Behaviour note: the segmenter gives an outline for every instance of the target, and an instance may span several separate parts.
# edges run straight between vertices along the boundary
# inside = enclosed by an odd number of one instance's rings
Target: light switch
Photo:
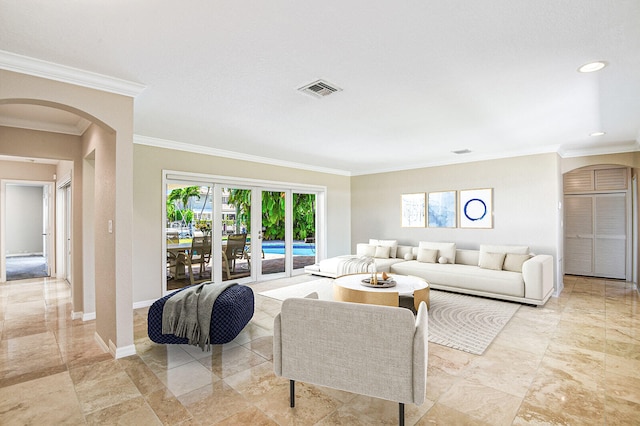
[[[111,233],[113,232],[113,222],[114,221],[110,220],[108,222],[108,232]]]

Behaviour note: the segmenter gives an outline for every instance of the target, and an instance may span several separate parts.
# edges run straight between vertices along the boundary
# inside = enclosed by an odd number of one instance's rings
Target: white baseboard
[[[94,338],[95,340],[105,352],[110,352],[108,346],[99,335],[96,331],[94,334]]]
[[[82,315],[82,320],[85,321],[95,320],[96,318],[96,312],[89,312],[91,313],[86,313]]]
[[[112,346],[112,350],[109,351],[114,355],[114,357],[117,359],[133,355],[137,354],[136,353],[135,345],[130,345],[122,347],[116,347],[110,340],[110,346]]]
[[[71,318],[72,320],[83,319],[83,313],[82,311],[76,312],[72,311],[71,316]]]
[[[130,345],[118,348],[110,339],[108,346],[97,333],[94,334],[94,338],[96,341],[104,351],[109,353],[116,359],[117,359],[133,355],[137,354],[136,353],[135,345]]]
[[[150,299],[152,300],[148,300],[136,302],[133,303],[133,309],[135,309],[144,308],[152,305],[157,299]]]

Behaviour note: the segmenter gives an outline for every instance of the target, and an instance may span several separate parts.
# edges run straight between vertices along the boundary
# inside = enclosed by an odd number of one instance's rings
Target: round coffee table
[[[362,280],[371,276],[371,274],[352,274],[339,277],[334,280],[334,300],[351,302],[393,306],[399,306],[399,296],[409,296],[414,298],[414,306],[417,311],[420,302],[424,301],[429,309],[429,285],[424,279],[414,276],[392,274],[388,275],[396,281],[396,285],[392,287],[372,287],[363,285]]]

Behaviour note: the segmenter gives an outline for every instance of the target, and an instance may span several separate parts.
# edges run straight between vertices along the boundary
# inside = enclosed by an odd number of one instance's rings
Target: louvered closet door
[[[624,193],[613,193],[609,194],[577,195],[565,195],[565,273],[570,274],[622,279],[626,278],[626,199]]]
[[[589,195],[570,195],[565,197],[565,244],[564,263],[565,273],[576,275],[592,275],[594,270],[593,266],[594,242],[593,196]]]
[[[619,193],[595,195],[595,225],[594,248],[594,272],[595,276],[625,279],[626,253],[626,213],[625,194]]]

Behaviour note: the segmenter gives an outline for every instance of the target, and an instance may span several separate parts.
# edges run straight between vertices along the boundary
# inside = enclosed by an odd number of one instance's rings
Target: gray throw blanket
[[[228,282],[217,284],[210,282],[205,282],[176,293],[166,300],[163,308],[162,321],[162,334],[170,334],[188,339],[190,345],[198,346],[203,350],[210,350],[210,331],[212,311],[215,301],[222,292],[229,287],[237,284]]]

